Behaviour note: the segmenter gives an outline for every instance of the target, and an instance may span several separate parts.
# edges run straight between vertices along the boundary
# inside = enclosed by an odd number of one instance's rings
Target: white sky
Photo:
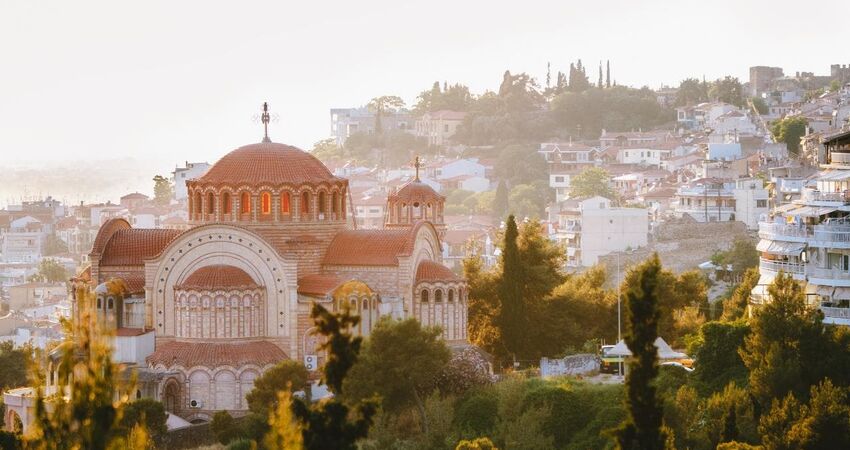
[[[509,2],[487,1],[445,1],[231,2],[225,7],[209,1],[144,1],[140,2],[0,0],[0,162],[93,159],[130,156],[170,166],[188,159],[212,161],[239,145],[261,140],[261,125],[252,120],[264,100],[281,119],[271,126],[271,139],[307,148],[329,134],[329,108],[362,105],[375,95],[401,95],[409,104],[436,80],[465,83],[475,92],[497,88],[504,69],[529,72],[543,84],[547,60],[552,62],[553,73],[581,57],[595,82],[598,61],[611,59],[613,77],[621,84],[644,85],[676,84],[687,76],[715,78],[728,73],[746,80],[749,65],[781,65],[787,74],[804,70],[826,75],[830,63],[850,63],[847,28],[831,18],[850,17],[850,1],[757,1],[629,0]]]

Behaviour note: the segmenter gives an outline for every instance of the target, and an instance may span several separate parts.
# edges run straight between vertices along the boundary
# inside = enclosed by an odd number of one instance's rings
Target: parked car
[[[605,345],[601,347],[601,352],[600,373],[616,374],[620,374],[620,369],[624,360],[623,356],[612,356],[607,353],[615,346],[611,345]]]

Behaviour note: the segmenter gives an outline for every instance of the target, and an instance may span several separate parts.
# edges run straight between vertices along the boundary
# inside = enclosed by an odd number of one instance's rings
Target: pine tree
[[[662,428],[662,407],[656,393],[655,380],[658,374],[657,350],[654,343],[658,335],[657,331],[660,314],[658,306],[659,276],[662,270],[658,255],[654,254],[651,258],[630,271],[627,277],[624,291],[626,332],[623,340],[634,355],[628,359],[629,371],[626,377],[627,396],[625,402],[627,417],[615,432],[616,444],[617,448],[627,450],[642,450],[665,449],[666,436]]]
[[[501,332],[502,344],[507,352],[516,359],[517,355],[522,354],[524,350],[526,326],[525,320],[526,314],[522,293],[523,289],[524,272],[518,248],[518,230],[514,216],[510,215],[507,221],[502,252],[502,275],[498,291],[498,295],[500,303],[500,309],[497,324]]]
[[[610,60],[606,60],[606,87],[609,88],[611,87],[611,79],[610,64]]]
[[[509,206],[509,193],[505,181],[501,180],[498,185],[495,195],[493,206],[494,213],[497,218],[501,218],[505,216],[508,212]]]
[[[599,69],[598,78],[597,87],[602,88],[603,86],[603,75],[601,61],[599,65]]]
[[[551,63],[547,61],[546,85],[547,92],[551,87]]]
[[[720,435],[720,443],[727,442],[737,441],[739,433],[737,427],[736,406],[734,403],[729,405],[727,412],[724,416],[723,421],[723,428]]]

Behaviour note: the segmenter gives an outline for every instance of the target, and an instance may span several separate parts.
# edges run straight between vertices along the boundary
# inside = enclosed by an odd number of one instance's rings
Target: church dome
[[[391,193],[389,197],[395,200],[402,201],[411,204],[419,202],[423,202],[424,203],[443,200],[443,197],[427,184],[415,179],[402,186],[398,191]]]
[[[239,268],[227,265],[213,265],[200,268],[193,272],[178,288],[188,290],[222,290],[245,289],[254,289],[258,287],[257,283],[246,272]]]
[[[227,185],[277,185],[286,184],[297,185],[339,181],[320,160],[311,154],[292,146],[270,142],[262,142],[241,147],[225,155],[197,180],[200,184]]]

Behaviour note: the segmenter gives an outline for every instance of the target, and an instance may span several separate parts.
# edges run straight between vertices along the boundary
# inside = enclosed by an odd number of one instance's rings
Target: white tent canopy
[[[655,340],[654,344],[657,349],[659,359],[680,359],[687,358],[687,355],[683,353],[674,351],[660,336]],[[632,356],[632,354],[623,340],[622,340],[607,352],[607,355],[614,356]]]

